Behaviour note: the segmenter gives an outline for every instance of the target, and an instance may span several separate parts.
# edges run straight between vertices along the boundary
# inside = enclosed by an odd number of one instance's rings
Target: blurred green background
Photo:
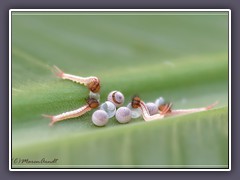
[[[96,167],[121,168],[139,168],[224,168],[228,167],[228,14],[223,12],[79,12],[12,12],[12,157],[15,161],[12,168],[92,168]],[[162,96],[168,101],[174,104],[173,108],[178,109],[192,108],[206,106],[218,100],[220,102],[215,109],[205,112],[178,117],[173,117],[151,122],[144,122],[143,118],[133,119],[129,124],[119,124],[113,117],[105,127],[95,127],[91,121],[92,111],[81,117],[57,123],[52,127],[48,127],[49,119],[42,118],[40,114],[57,114],[75,109],[85,104],[84,99],[88,94],[88,90],[84,87],[66,80],[57,79],[51,72],[52,65],[56,65],[68,73],[81,76],[96,76],[100,78],[102,83],[101,96],[101,102],[105,101],[108,93],[113,90],[120,90],[125,96],[125,106],[129,103],[133,95],[138,94],[146,102],[154,101],[157,97]],[[48,160],[58,159],[57,163],[20,163],[22,159],[36,161],[44,158]]]

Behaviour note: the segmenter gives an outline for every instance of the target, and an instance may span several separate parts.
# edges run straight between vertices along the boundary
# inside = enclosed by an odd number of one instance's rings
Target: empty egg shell
[[[115,115],[116,111],[116,107],[112,102],[108,101],[104,102],[104,103],[100,105],[100,110],[104,110],[106,112],[108,116],[108,118],[111,118]]]
[[[100,94],[98,93],[93,93],[91,90],[89,93],[89,97],[92,98],[96,99],[96,100],[100,101]]]
[[[163,97],[158,97],[160,98],[156,99],[155,103],[157,106],[158,108],[161,104],[162,106],[165,102],[165,101]]]
[[[132,108],[132,106],[130,102],[127,106],[131,111],[131,118],[135,118],[133,119],[138,118],[141,116],[141,109],[139,108]]]

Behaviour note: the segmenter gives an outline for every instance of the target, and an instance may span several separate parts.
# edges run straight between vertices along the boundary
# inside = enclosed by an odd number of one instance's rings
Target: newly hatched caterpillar
[[[164,118],[164,114],[156,114],[151,116],[149,113],[148,109],[145,103],[141,100],[139,96],[134,96],[132,99],[132,100],[131,104],[132,108],[140,108],[142,112],[143,119],[146,121],[157,120],[155,119],[160,119]]]
[[[71,111],[67,112],[57,115],[54,116],[50,115],[44,115],[42,116],[47,117],[51,119],[51,121],[49,125],[50,126],[52,126],[54,123],[67,119],[78,117],[93,109],[98,107],[99,105],[99,104],[98,100],[97,100],[93,98],[90,98],[86,99],[87,104],[83,106],[78,109]]]
[[[77,76],[69,74],[68,74],[64,72],[56,66],[53,66],[53,72],[54,72],[56,76],[60,77],[61,79],[65,79],[70,80],[74,82],[82,84],[86,86],[90,91],[94,93],[98,93],[100,90],[100,82],[99,78],[95,77],[96,76],[85,77]]]

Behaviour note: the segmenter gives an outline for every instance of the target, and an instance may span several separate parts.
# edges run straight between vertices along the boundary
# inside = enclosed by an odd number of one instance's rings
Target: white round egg
[[[108,120],[108,116],[106,112],[102,110],[99,110],[95,111],[92,115],[92,122],[97,126],[103,126],[107,124]]]
[[[150,116],[157,114],[158,114],[158,107],[155,103],[149,102],[145,104],[147,105],[146,106],[149,112]]]
[[[126,123],[130,121],[131,119],[131,110],[129,108],[125,107],[121,107],[117,109],[116,114],[115,116],[118,122],[121,123]]]
[[[108,118],[112,118],[115,114],[116,112],[116,108],[115,104],[111,103],[113,102],[107,101],[105,102],[104,103],[100,105],[100,110],[103,110],[107,113],[108,117]]]
[[[109,100],[107,101],[113,102],[111,103],[115,104],[116,107],[119,107],[123,105],[124,101],[124,95],[119,91],[114,91],[110,92],[107,99]]]

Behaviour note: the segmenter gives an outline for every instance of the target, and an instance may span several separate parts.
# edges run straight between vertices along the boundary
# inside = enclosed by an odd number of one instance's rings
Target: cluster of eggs
[[[106,101],[100,105],[99,109],[95,111],[92,115],[92,122],[97,126],[103,126],[107,124],[109,119],[115,116],[116,120],[120,123],[127,123],[133,118],[139,118],[142,114],[140,108],[133,108],[130,102],[127,106],[123,106],[124,102],[125,99],[123,94],[119,91],[113,91],[108,94],[107,101]],[[150,102],[145,104],[147,107],[150,115],[153,115],[158,113],[158,109],[159,105],[164,104],[164,100],[161,96],[155,102],[155,103]]]

